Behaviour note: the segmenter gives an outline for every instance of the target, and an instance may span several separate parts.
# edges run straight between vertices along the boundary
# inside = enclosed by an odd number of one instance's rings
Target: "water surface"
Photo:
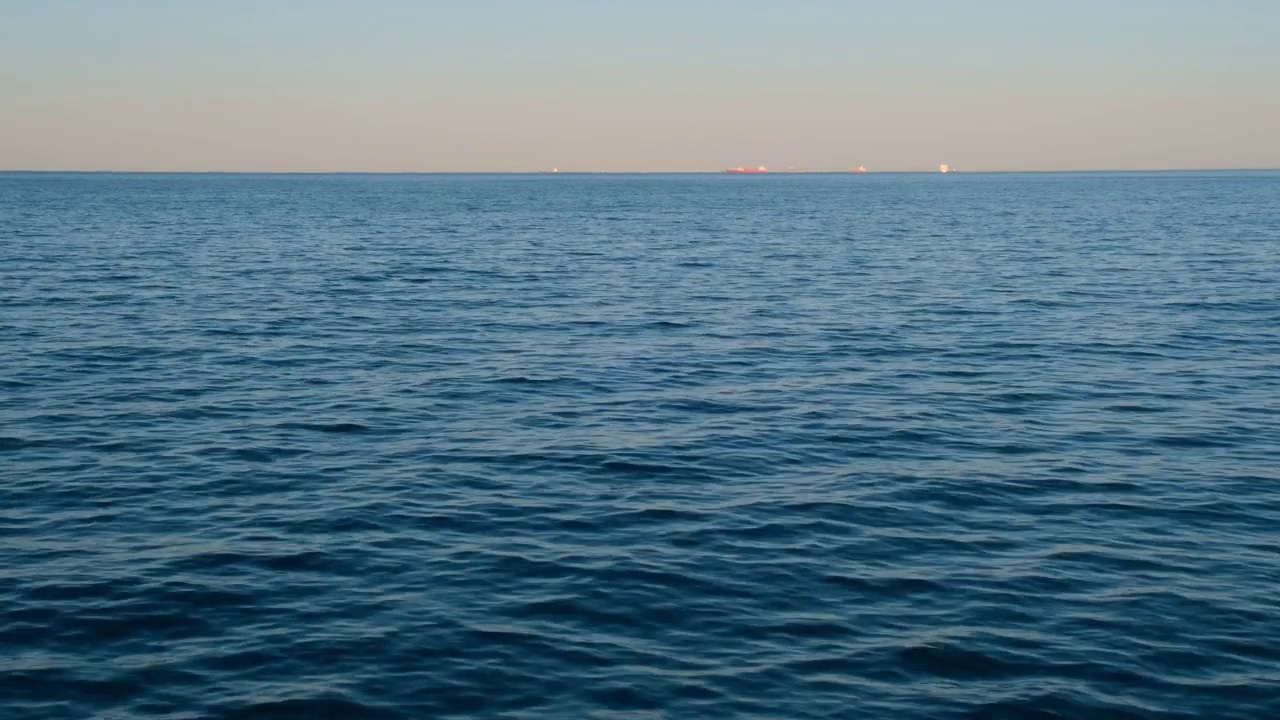
[[[1280,718],[1280,173],[681,176],[460,176],[0,175],[0,714],[7,718],[752,718],[1216,718]]]

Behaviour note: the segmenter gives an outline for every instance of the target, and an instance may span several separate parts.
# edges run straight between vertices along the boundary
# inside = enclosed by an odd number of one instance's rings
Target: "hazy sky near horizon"
[[[970,170],[1280,167],[1280,0],[874,0],[648,0],[642,3],[595,0],[0,0],[0,169],[328,171],[715,170],[744,164],[840,171],[863,163],[871,170],[926,170],[945,162]]]

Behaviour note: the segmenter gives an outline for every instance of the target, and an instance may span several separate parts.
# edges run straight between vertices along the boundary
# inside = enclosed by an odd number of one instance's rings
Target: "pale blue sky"
[[[642,3],[571,0],[256,0],[0,0],[0,168],[234,170],[713,170],[741,164],[818,169],[928,170],[945,161],[967,169],[1060,169],[1280,167],[1280,0],[964,0],[774,0],[651,0]]]

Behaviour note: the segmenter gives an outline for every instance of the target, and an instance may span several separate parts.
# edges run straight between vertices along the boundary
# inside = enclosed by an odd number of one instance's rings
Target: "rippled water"
[[[0,175],[0,715],[6,718],[1249,718],[1280,718],[1280,173],[1205,174],[761,176],[296,176]]]

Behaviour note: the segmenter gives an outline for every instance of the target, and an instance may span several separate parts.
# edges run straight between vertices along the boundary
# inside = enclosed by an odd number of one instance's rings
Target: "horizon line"
[[[726,170],[299,170],[196,170],[120,169],[60,169],[0,168],[0,174],[157,174],[180,175],[607,175],[710,175],[735,174]],[[1170,173],[1205,172],[1269,172],[1280,171],[1280,166],[1269,167],[1141,168],[987,170],[952,170],[945,174],[1062,174],[1085,173]],[[869,170],[862,172],[851,170],[780,170],[749,174],[754,175],[852,175],[907,174],[935,175],[942,174],[938,169],[926,170]]]

